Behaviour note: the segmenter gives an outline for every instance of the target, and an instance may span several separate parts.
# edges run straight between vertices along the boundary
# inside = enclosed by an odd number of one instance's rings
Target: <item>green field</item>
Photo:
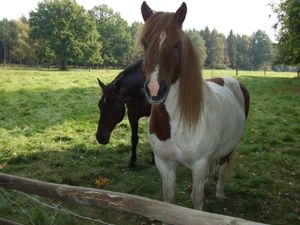
[[[120,70],[74,70],[63,72],[52,70],[12,69],[1,68],[0,73],[0,172],[51,182],[92,187],[97,188],[96,181],[100,178],[107,178],[107,182],[103,184],[102,189],[133,194],[162,200],[162,186],[159,173],[151,163],[151,150],[147,140],[147,118],[143,119],[140,124],[140,139],[136,172],[128,172],[127,167],[130,157],[130,127],[127,119],[117,126],[108,145],[104,146],[98,144],[95,137],[99,113],[97,104],[100,92],[96,78],[100,78],[107,83],[113,79]],[[263,72],[254,72],[240,71],[238,79],[245,83],[250,92],[251,100],[249,119],[245,136],[237,151],[233,172],[225,187],[226,201],[221,201],[215,197],[215,185],[206,185],[204,211],[232,216],[272,224],[300,225],[300,78],[294,78],[296,74],[268,72],[264,78]],[[0,188],[0,218],[6,218],[25,224],[55,224],[59,225],[74,224],[102,224],[82,219],[47,208],[15,192]],[[59,203],[34,196],[41,201],[54,206],[58,204],[72,211],[87,217],[100,219],[109,223],[123,225],[160,224],[137,216],[110,210],[105,210]],[[182,206],[193,207],[190,199],[191,183],[191,172],[183,167],[179,167],[177,172],[176,203]],[[234,71],[225,71],[214,70],[213,76],[234,75]],[[211,75],[212,71],[204,71],[205,76]]]

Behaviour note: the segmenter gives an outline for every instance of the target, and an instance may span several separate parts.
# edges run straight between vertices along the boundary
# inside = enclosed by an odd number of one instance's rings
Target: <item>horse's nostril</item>
[[[168,90],[168,87],[166,83],[164,82],[160,82],[160,86],[161,92],[164,92]]]

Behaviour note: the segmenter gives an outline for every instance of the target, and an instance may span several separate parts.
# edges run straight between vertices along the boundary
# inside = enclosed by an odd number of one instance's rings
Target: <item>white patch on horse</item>
[[[167,34],[166,36],[166,31],[163,31],[160,35],[159,39],[160,37],[159,48],[160,50],[161,48],[161,47],[166,38]]]
[[[148,84],[148,87],[151,94],[151,96],[157,96],[159,89],[158,77],[159,71],[159,65],[157,65],[154,70],[150,75],[150,80]]]

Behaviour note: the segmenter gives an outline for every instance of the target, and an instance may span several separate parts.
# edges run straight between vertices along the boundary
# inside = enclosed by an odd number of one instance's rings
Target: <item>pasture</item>
[[[139,130],[138,156],[135,171],[129,172],[127,167],[130,156],[130,128],[127,118],[113,131],[109,145],[102,146],[97,143],[95,136],[99,115],[98,106],[100,92],[96,77],[108,84],[121,70],[74,70],[63,72],[52,70],[12,69],[3,68],[0,71],[0,172],[52,182],[98,188],[143,196],[162,200],[162,186],[159,173],[151,163],[151,150],[147,140],[147,117],[141,120]],[[206,184],[204,211],[239,217],[250,220],[272,224],[300,224],[300,79],[294,78],[296,74],[268,72],[264,78],[263,72],[254,72],[240,71],[238,78],[247,86],[251,96],[250,110],[246,133],[237,150],[233,172],[225,187],[226,200],[220,200],[215,197],[215,185]],[[56,212],[12,191],[0,189],[0,217],[10,219],[26,224],[102,224],[89,220],[79,219],[72,215]],[[119,212],[65,204],[61,206],[90,218],[98,218],[108,223],[124,225],[140,224],[160,224],[140,217]],[[180,166],[177,171],[176,194],[176,203],[182,206],[193,207],[190,199],[191,185],[191,174],[189,170]],[[215,70],[212,76],[235,75],[234,71],[223,71]],[[53,206],[59,204],[42,198],[37,199]],[[210,76],[212,71],[204,71],[205,78]]]

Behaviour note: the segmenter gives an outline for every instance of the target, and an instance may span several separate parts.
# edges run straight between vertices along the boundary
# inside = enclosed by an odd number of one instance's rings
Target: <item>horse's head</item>
[[[108,85],[107,86],[98,79],[98,82],[103,94],[100,99],[98,104],[100,112],[100,118],[98,123],[98,127],[96,135],[97,140],[101,144],[107,144],[110,138],[110,134],[117,124],[121,122],[125,114],[125,103],[123,102],[119,93],[120,87],[120,82],[121,81],[117,80]]]
[[[150,103],[155,104],[163,103],[167,96],[171,85],[176,82],[179,76],[180,72],[182,52],[182,47],[185,37],[181,28],[186,15],[187,9],[186,5],[184,2],[175,13],[153,12],[146,2],[143,2],[141,9],[143,18],[145,22],[140,37],[140,41],[144,49],[144,73],[146,78],[145,87],[145,93]]]

